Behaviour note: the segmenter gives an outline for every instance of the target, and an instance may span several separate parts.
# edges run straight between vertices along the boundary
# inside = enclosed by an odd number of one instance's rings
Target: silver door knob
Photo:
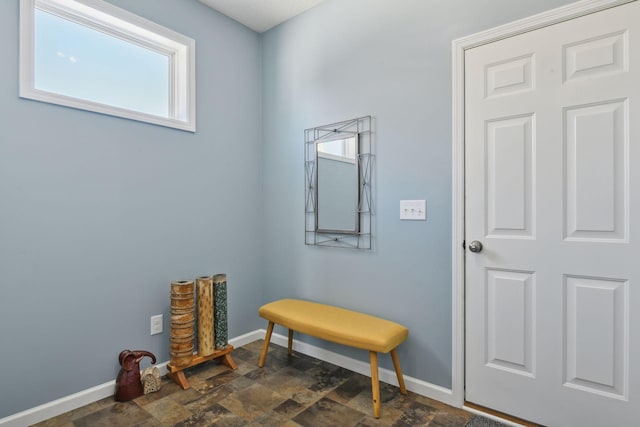
[[[471,252],[478,253],[482,251],[483,247],[482,243],[480,241],[474,240],[469,245],[469,249]]]

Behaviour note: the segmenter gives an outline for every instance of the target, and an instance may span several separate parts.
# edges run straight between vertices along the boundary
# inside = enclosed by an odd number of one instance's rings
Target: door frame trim
[[[503,25],[457,39],[452,41],[452,400],[451,404],[462,408],[464,401],[465,378],[464,371],[465,349],[465,253],[462,247],[465,235],[464,225],[465,199],[464,117],[465,107],[464,90],[465,66],[464,59],[466,50],[589,14],[638,0],[583,0]]]

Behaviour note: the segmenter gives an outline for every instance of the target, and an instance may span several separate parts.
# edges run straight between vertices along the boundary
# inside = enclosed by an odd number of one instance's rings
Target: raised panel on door
[[[565,280],[564,326],[565,348],[564,368],[565,374],[564,385],[582,390],[625,400],[628,396],[628,285],[628,281],[621,279],[609,279],[566,275]]]
[[[564,68],[564,78],[566,82],[573,79],[591,78],[628,71],[628,33],[626,30],[610,34],[604,34],[584,40],[575,41],[563,47]]]
[[[486,297],[487,328],[486,343],[487,353],[486,362],[488,367],[504,370],[521,375],[534,376],[534,354],[535,336],[533,315],[535,303],[535,294],[534,289],[535,283],[534,274],[530,272],[488,269],[486,273]]]
[[[533,155],[534,143],[533,138],[534,116],[530,114],[524,116],[494,119],[486,123],[486,163],[486,188],[487,226],[486,235],[494,237],[525,237],[530,238],[534,236],[533,225],[534,218],[533,211],[534,204],[533,195]]]
[[[565,160],[565,222],[566,226],[565,235],[566,239],[584,239],[596,241],[601,239],[616,240],[627,240],[626,228],[628,213],[627,155],[628,151],[627,100],[612,100],[581,106],[574,106],[565,109]]]
[[[509,58],[486,66],[485,76],[485,94],[486,98],[509,95],[534,89],[534,78],[533,74],[534,66],[534,57],[531,53],[517,58]]]

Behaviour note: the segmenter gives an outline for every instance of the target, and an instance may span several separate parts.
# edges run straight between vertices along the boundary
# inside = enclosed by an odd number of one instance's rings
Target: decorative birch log
[[[227,305],[227,279],[226,274],[218,274],[213,277],[214,291],[214,317],[215,339],[215,349],[223,349],[227,347],[228,343]]]
[[[183,280],[171,282],[171,325],[170,348],[170,364],[174,366],[185,366],[190,363],[193,355],[194,345],[194,315],[195,307],[194,280]]]
[[[196,278],[197,300],[197,316],[198,320],[197,331],[198,340],[197,345],[198,351],[198,355],[203,356],[208,356],[214,353],[214,309],[213,280],[213,276],[205,276]]]

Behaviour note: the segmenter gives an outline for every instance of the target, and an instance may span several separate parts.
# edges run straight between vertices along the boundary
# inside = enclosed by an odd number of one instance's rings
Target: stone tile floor
[[[380,382],[382,414],[378,420],[373,417],[372,410],[370,378],[299,353],[288,355],[286,348],[271,344],[264,369],[257,368],[257,362],[264,341],[260,340],[235,349],[232,355],[238,366],[238,370],[231,370],[215,360],[184,371],[192,388],[184,390],[169,380],[163,379],[161,390],[124,403],[115,402],[112,396],[37,424],[36,427],[83,427],[240,426],[308,427],[337,426],[371,427],[378,426],[413,427],[419,426],[440,427],[463,427],[472,414],[410,392],[401,396],[399,388]]]

